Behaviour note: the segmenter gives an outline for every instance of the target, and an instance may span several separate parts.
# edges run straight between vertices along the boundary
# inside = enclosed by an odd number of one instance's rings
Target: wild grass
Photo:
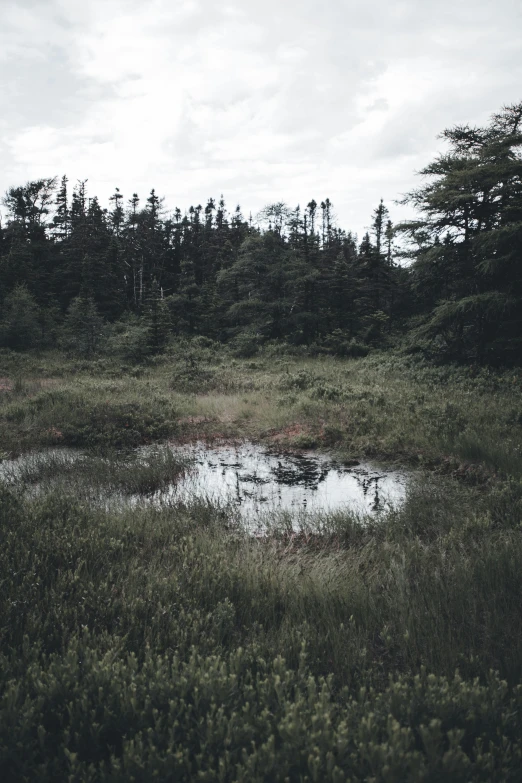
[[[22,379],[0,392],[1,451],[7,456],[46,446],[52,450],[3,473],[0,504],[0,772],[4,780],[159,781],[464,781],[519,780],[522,763],[522,538],[522,496],[520,379],[517,373],[430,367],[396,356],[346,360],[265,354],[247,362],[210,348],[173,346],[169,354],[148,365],[128,369],[103,360],[73,363],[53,353],[39,358],[2,355],[1,377]],[[248,535],[228,509],[204,501],[107,505],[94,501],[106,491],[129,496],[160,491],[187,468],[169,449],[151,448],[138,455],[133,447],[162,440],[214,437],[256,438],[279,447],[313,446],[336,451],[345,458],[373,456],[427,467],[410,483],[405,503],[369,519],[346,513],[307,515],[298,531],[283,513],[262,536]]]
[[[466,655],[475,657],[478,667],[494,666],[513,682],[520,673],[519,621],[522,602],[515,573],[520,557],[519,526],[494,524],[490,510],[447,513],[447,497],[436,488],[425,486],[414,490],[404,508],[363,528],[348,517],[322,518],[322,536],[291,548],[285,535],[254,539],[237,531],[231,536],[222,517],[210,506],[123,509],[120,513],[88,510],[63,492],[25,501],[6,494],[4,572],[8,572],[9,559],[18,561],[17,581],[5,585],[4,600],[27,606],[1,630],[20,645],[29,627],[48,652],[56,650],[56,613],[65,618],[59,633],[71,634],[82,624],[99,631],[139,632],[133,651],[138,654],[146,642],[159,652],[173,645],[170,624],[155,623],[170,603],[208,613],[225,601],[235,609],[229,630],[235,645],[278,636],[277,648],[291,658],[295,653],[290,630],[305,625],[310,656],[322,670],[326,650],[344,685],[353,677],[366,676],[366,665],[372,662],[372,644],[386,626],[390,648],[382,636],[378,643],[385,649],[383,667],[393,648],[400,650],[405,672],[422,663],[438,673],[450,673],[458,664],[473,668]],[[95,591],[89,604],[55,600],[77,573],[75,593],[84,596]],[[135,612],[147,595],[155,599],[145,612],[157,620],[138,624]],[[27,604],[22,591],[24,576],[30,576],[33,588],[38,588]],[[127,604],[111,608],[111,595],[125,593]],[[429,508],[423,526],[418,525],[418,513]],[[464,499],[461,488],[454,488],[454,499]],[[505,605],[502,612],[492,611],[495,603]],[[516,646],[502,642],[512,634]],[[363,647],[368,660],[357,657]],[[439,634],[433,635],[433,623],[438,623]],[[388,659],[392,671],[398,660]],[[514,616],[506,623],[508,608]],[[336,659],[334,647],[343,652]],[[217,642],[208,637],[212,650]]]
[[[111,493],[119,492],[129,495],[147,495],[164,490],[179,479],[190,468],[190,461],[166,447],[157,447],[139,451],[111,452],[104,449],[101,453],[55,448],[33,453],[9,462],[0,463],[0,476],[6,483],[20,487],[37,485],[40,492],[61,489],[71,494],[88,491],[90,497],[98,495],[106,497]]]
[[[0,393],[0,424],[3,434],[2,450],[13,454],[36,446],[55,445],[126,448],[167,438],[246,437],[295,447],[335,449],[346,457],[374,457],[432,465],[437,463],[453,470],[469,463],[495,474],[522,476],[522,376],[516,371],[497,373],[475,368],[437,368],[397,355],[374,355],[360,359],[261,355],[254,361],[230,357],[224,348],[207,349],[180,345],[148,365],[132,368],[105,360],[70,362],[53,353],[34,360],[3,355],[2,375],[23,379],[15,387]],[[52,379],[53,385],[34,389],[34,383],[47,383]]]
[[[435,771],[448,780],[481,780],[478,738],[491,743],[488,770],[516,770],[517,692],[510,690],[522,677],[522,590],[518,576],[522,559],[519,519],[495,521],[495,508],[503,503],[502,492],[482,509],[471,488],[431,481],[412,487],[406,505],[363,526],[350,516],[322,516],[319,536],[310,530],[291,539],[284,533],[257,539],[229,527],[225,517],[209,505],[122,508],[119,512],[90,508],[64,489],[31,499],[4,487],[0,507],[2,588],[0,602],[3,699],[0,703],[1,768],[10,780],[38,774],[40,780],[66,779],[72,768],[79,779],[122,780],[143,764],[149,776],[157,763],[161,780],[169,780],[174,767],[182,780],[212,779],[223,763],[222,780],[284,780],[279,768],[287,770],[290,780],[313,779],[309,758],[318,752],[317,780],[345,780],[352,770],[362,779],[372,771],[376,780],[431,780]],[[354,723],[367,721],[366,739],[355,731],[347,756],[326,746],[343,735],[343,720]],[[367,752],[380,736],[395,760],[395,773],[386,773],[378,753],[370,767]],[[510,754],[494,751],[499,726],[513,735]],[[422,725],[431,726],[439,748],[430,751],[422,737]],[[454,777],[445,755],[453,746],[460,760]],[[459,723],[463,707],[476,704],[475,719]],[[322,727],[317,752],[309,737],[317,720]],[[234,713],[250,726],[246,735],[234,728]],[[208,777],[197,777],[204,758]],[[507,685],[487,673],[496,669]],[[255,744],[241,750],[245,735]],[[522,501],[511,488],[511,504]],[[155,742],[142,745],[151,730]],[[214,724],[220,714],[224,733]],[[464,680],[452,680],[458,668]],[[239,778],[237,765],[247,765]]]

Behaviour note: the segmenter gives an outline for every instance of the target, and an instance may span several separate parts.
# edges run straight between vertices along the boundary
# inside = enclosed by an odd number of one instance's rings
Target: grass
[[[152,365],[134,369],[101,359],[73,363],[55,354],[32,360],[4,353],[2,375],[19,379],[11,389],[0,393],[0,424],[3,434],[2,450],[13,454],[36,447],[54,445],[92,447],[129,448],[171,437],[179,440],[200,437],[247,437],[294,447],[314,447],[337,450],[346,457],[375,457],[458,469],[470,463],[493,473],[522,477],[522,409],[520,405],[522,375],[514,371],[500,375],[473,368],[435,368],[397,356],[372,356],[362,359],[309,358],[261,356],[254,361],[231,358],[223,350],[194,349],[187,360],[187,346],[174,347]]]
[[[51,449],[26,456],[0,467],[0,475],[7,484],[22,486],[37,485],[40,492],[51,491],[55,492],[60,488],[76,495],[87,492],[91,496],[95,495],[107,496],[111,493],[121,492],[127,495],[148,495],[165,489],[179,478],[189,467],[189,461],[174,453],[168,447],[158,447],[142,452],[127,451],[118,453],[105,450],[101,453],[91,452],[84,453],[69,449]]]
[[[441,719],[440,747],[445,747],[458,726],[465,696],[485,717],[466,727],[457,748],[467,756],[462,775],[476,767],[480,753],[466,746],[481,736],[495,745],[499,720],[513,720],[513,688],[520,681],[522,655],[520,567],[522,546],[515,513],[501,524],[494,522],[495,497],[481,513],[470,489],[451,483],[451,494],[437,482],[414,486],[404,507],[364,528],[349,517],[322,518],[320,536],[307,535],[291,542],[283,533],[259,540],[228,529],[225,520],[210,506],[123,509],[119,512],[91,508],[62,492],[27,500],[12,490],[4,490],[0,507],[3,539],[0,567],[3,578],[0,606],[4,697],[0,707],[0,736],[11,738],[0,759],[6,779],[21,779],[26,757],[12,750],[18,745],[30,749],[30,772],[43,780],[65,779],[73,768],[83,781],[91,763],[93,779],[122,779],[140,764],[175,763],[180,747],[187,767],[179,779],[197,780],[198,752],[210,769],[226,757],[215,710],[226,712],[226,737],[236,709],[242,716],[253,702],[249,737],[256,744],[242,756],[239,736],[228,744],[237,764],[253,764],[261,743],[273,737],[272,765],[309,772],[313,715],[321,714],[319,779],[344,780],[351,763],[362,776],[367,759],[359,746],[351,749],[351,761],[340,759],[338,778],[328,777],[328,743],[342,734],[341,717],[369,721],[380,699],[386,703],[386,716],[376,719],[375,738],[382,732],[398,767],[395,776],[377,774],[376,780],[430,779],[435,767],[443,768],[444,753],[435,753],[433,765],[420,739],[421,723],[405,706],[416,689],[427,724]],[[176,698],[175,715],[184,715],[177,746],[160,750],[176,724],[169,705]],[[406,746],[391,731],[390,718],[396,708],[402,714],[400,726],[412,734]],[[255,780],[285,780],[264,770],[266,759],[260,754]],[[463,679],[449,713],[447,702],[457,668]],[[290,730],[283,717],[305,708],[311,711]],[[157,739],[145,752],[140,744],[154,725]],[[193,737],[190,727],[197,714],[204,724]],[[426,778],[412,775],[419,761],[426,767]],[[397,687],[402,694],[399,709],[392,695]],[[279,744],[286,738],[291,763]],[[436,679],[413,679],[427,671]],[[264,709],[272,717],[262,730]],[[234,767],[222,779],[236,780]],[[437,697],[430,703],[430,689],[437,687]],[[490,678],[490,669],[500,672],[500,679]],[[502,716],[491,709],[495,698]],[[196,706],[185,715],[187,700]],[[506,755],[501,763],[517,764]],[[370,694],[361,701],[361,687]]]
[[[522,516],[520,381],[518,375],[422,366],[397,357],[341,360],[263,355],[244,362],[202,346],[187,361],[180,346],[135,374],[101,360],[77,364],[52,354],[41,358],[5,355],[1,376],[23,379],[1,393],[2,450],[9,454],[53,445],[45,458],[34,456],[0,491],[0,773],[5,780],[166,781],[517,781],[522,767],[522,541],[520,535]],[[249,537],[227,512],[208,503],[103,506],[92,501],[106,490],[131,495],[155,492],[187,468],[168,449],[154,448],[138,459],[132,446],[166,438],[217,437],[250,437],[283,446],[317,446],[350,457],[373,456],[426,467],[410,485],[405,503],[370,520],[339,512],[307,518],[299,532],[291,531],[283,515],[263,537]],[[83,457],[71,460],[62,446],[82,446]]]

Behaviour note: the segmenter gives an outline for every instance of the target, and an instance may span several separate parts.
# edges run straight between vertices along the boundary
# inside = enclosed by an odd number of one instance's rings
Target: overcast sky
[[[455,123],[481,124],[504,104],[522,101],[522,3],[518,0],[364,0],[262,0],[47,0],[0,0],[0,191],[39,177],[67,174],[71,182],[87,177],[89,194],[99,196],[103,206],[116,185],[128,199],[135,190],[144,200],[152,187],[166,198],[166,207],[184,209],[223,194],[231,210],[239,201],[246,215],[273,201],[285,201],[291,206],[330,197],[340,225],[362,234],[381,196],[388,205],[393,219],[406,215],[392,201],[417,184],[416,173],[443,147],[436,134]]]

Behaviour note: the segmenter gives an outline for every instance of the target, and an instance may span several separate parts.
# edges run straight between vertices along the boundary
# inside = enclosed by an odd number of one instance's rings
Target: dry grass
[[[55,442],[58,432],[64,445],[135,445],[168,437],[181,440],[196,438],[246,438],[276,442],[289,447],[335,449],[347,457],[369,456],[431,465],[473,463],[492,473],[522,475],[522,410],[520,406],[521,377],[515,372],[498,374],[467,368],[434,368],[389,355],[345,360],[331,358],[259,357],[255,362],[230,358],[207,350],[188,365],[174,352],[137,371],[100,360],[75,364],[55,355],[22,361],[23,367],[14,366],[2,377],[19,380],[0,396],[0,420],[4,434],[4,450],[14,452]],[[125,432],[126,424],[132,431],[132,436]]]

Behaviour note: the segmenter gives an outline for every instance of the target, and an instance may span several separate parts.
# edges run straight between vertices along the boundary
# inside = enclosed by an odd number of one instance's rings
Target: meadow
[[[246,359],[202,338],[176,343],[148,364],[129,366],[112,357],[76,360],[57,353],[25,354],[3,351],[0,357],[0,448],[4,461],[30,450],[80,448],[90,457],[79,471],[57,458],[2,486],[0,497],[0,773],[5,781],[133,781],[518,781],[522,774],[522,413],[520,372],[432,365],[394,352],[353,359],[303,355],[276,345]],[[405,503],[364,521],[354,513],[323,514],[310,527],[292,535],[283,526],[262,537],[249,536],[225,510],[201,501],[106,509],[91,502],[80,486],[147,495],[187,468],[162,450],[145,464],[132,459],[133,448],[150,443],[246,439],[278,448],[326,450],[347,461],[364,458],[414,468]],[[28,491],[37,481],[42,487],[38,494]],[[44,482],[60,474],[59,485]]]

